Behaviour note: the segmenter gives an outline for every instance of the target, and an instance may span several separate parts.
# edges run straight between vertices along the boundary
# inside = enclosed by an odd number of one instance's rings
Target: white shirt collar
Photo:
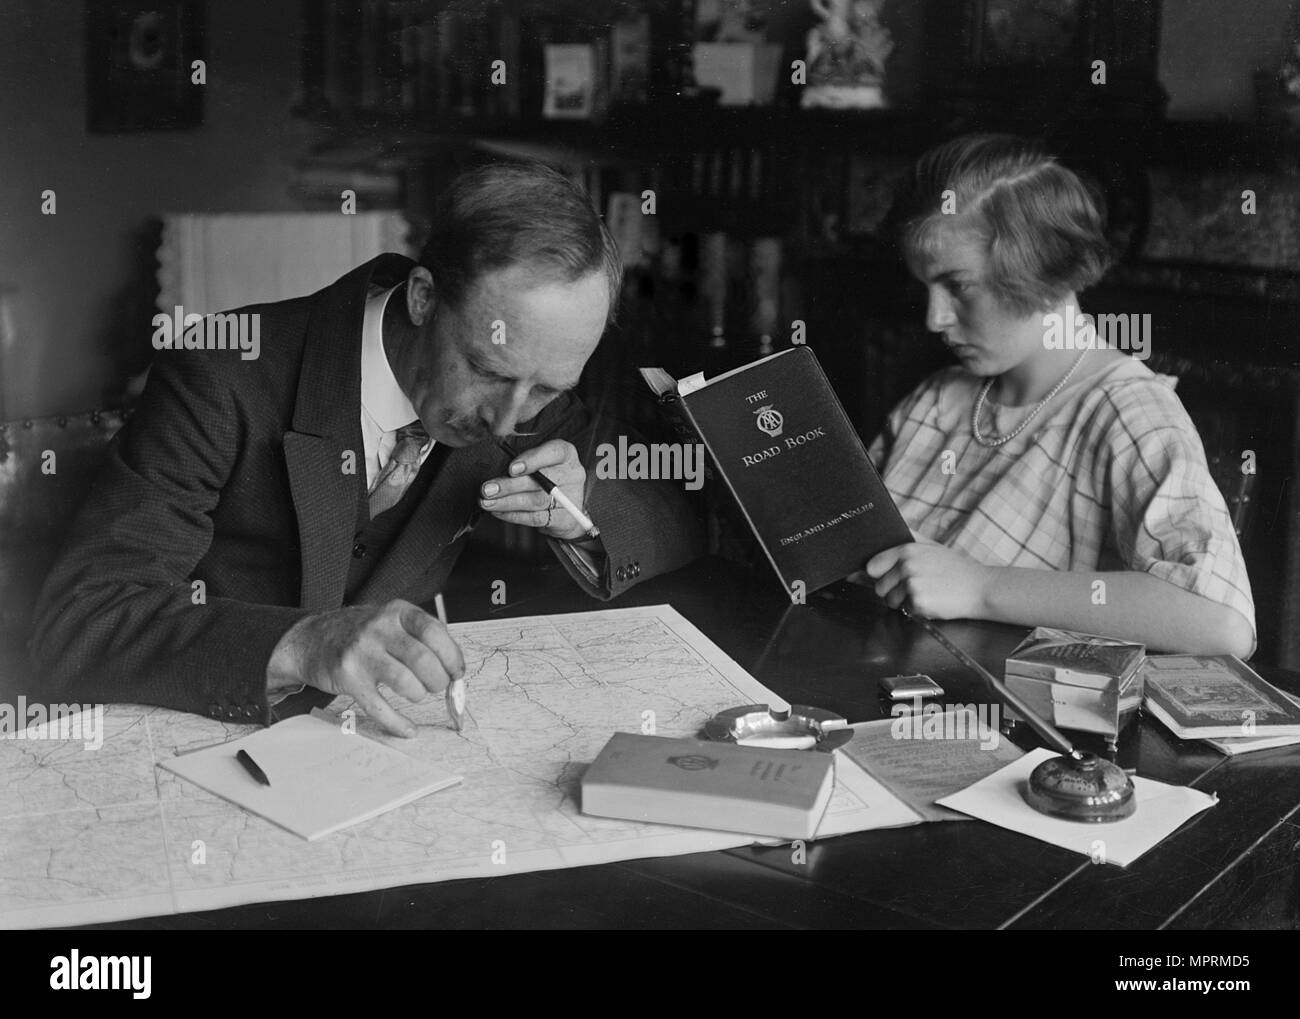
[[[386,290],[372,290],[364,309],[361,363],[361,402],[363,411],[385,432],[395,431],[418,417],[416,410],[399,385],[388,360],[383,344],[382,326],[384,311],[389,298],[402,284]]]

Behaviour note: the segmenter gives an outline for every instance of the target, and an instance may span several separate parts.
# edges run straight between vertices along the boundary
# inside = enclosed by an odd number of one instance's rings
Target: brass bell
[[[1074,751],[1068,754],[1044,760],[1031,773],[1024,797],[1033,808],[1043,813],[1069,820],[1095,823],[1114,822],[1130,816],[1136,811],[1135,789],[1130,776],[1116,764],[1092,753]]]

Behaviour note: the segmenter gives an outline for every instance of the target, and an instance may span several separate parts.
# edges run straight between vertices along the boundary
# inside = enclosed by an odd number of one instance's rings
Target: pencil
[[[463,678],[450,680],[445,692],[445,700],[448,712],[453,728],[458,732],[462,731],[466,700],[466,684]],[[438,619],[446,627],[447,618],[444,600],[441,593],[434,596],[435,608]]]

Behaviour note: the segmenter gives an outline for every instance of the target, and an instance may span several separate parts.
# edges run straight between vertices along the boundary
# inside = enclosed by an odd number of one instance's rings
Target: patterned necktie
[[[398,429],[396,435],[396,442],[388,462],[377,476],[369,492],[369,506],[372,519],[393,506],[399,501],[418,473],[420,466],[420,454],[430,438],[418,419]]]

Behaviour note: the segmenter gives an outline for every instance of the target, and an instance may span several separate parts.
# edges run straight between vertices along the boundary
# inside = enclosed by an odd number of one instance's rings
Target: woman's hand
[[[876,555],[866,564],[865,573],[874,583],[874,589],[890,608],[904,607],[929,618],[984,618],[987,614],[986,595],[993,568],[985,566],[964,553],[927,541],[917,541],[887,550]]]

